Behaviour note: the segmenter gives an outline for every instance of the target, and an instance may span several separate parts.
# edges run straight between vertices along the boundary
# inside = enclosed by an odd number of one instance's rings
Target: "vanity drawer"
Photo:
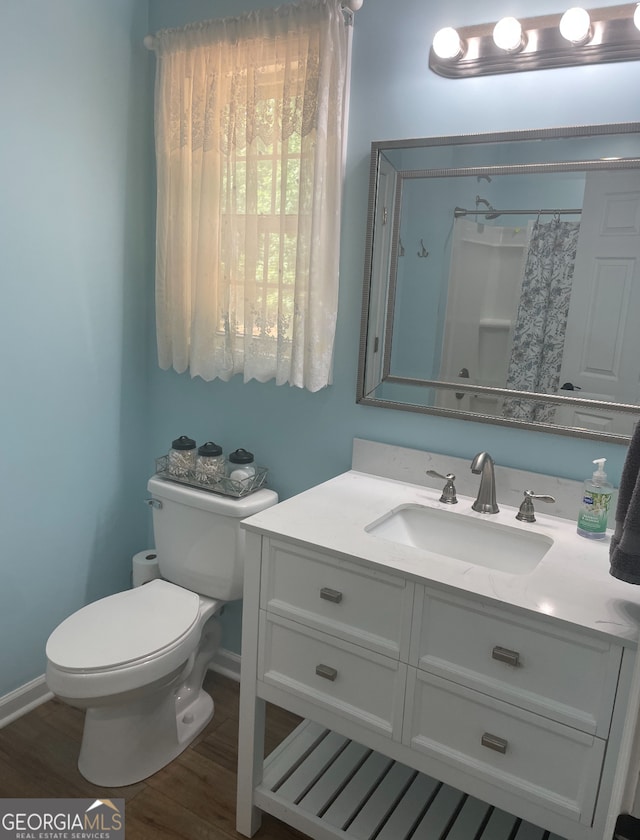
[[[261,608],[273,614],[288,618],[391,657],[407,660],[413,598],[413,582],[364,566],[286,544],[270,541],[263,557],[261,588]]]
[[[534,619],[529,619],[453,595],[437,595],[417,585],[410,664],[549,718],[603,738],[608,736],[622,652],[619,646]]]
[[[409,666],[407,678],[407,697],[403,743],[420,753],[441,763],[434,774],[443,767],[458,770],[582,824],[590,825],[592,821],[606,744],[603,740],[515,707]],[[472,793],[472,784],[464,788]]]
[[[400,742],[407,666],[400,662],[316,631],[278,616],[272,616],[260,611],[260,646],[258,656],[258,679],[354,721]]]

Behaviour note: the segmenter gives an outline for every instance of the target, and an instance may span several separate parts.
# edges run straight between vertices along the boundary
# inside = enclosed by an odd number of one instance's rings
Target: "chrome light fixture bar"
[[[640,4],[633,3],[588,10],[573,7],[562,14],[525,18],[518,20],[506,18],[497,22],[445,30],[446,38],[437,32],[429,56],[429,66],[435,73],[448,78],[458,78],[611,62],[640,60]],[[520,36],[504,34],[516,32],[518,22],[521,27]],[[449,44],[448,50],[440,45],[444,41]]]

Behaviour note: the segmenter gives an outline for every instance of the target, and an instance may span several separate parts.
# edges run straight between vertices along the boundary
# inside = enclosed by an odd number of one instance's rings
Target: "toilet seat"
[[[203,601],[208,605],[215,603],[179,586],[159,579],[138,588],[117,593],[85,606],[62,622],[50,636],[46,647],[47,663],[47,680],[52,691],[64,697],[75,698],[97,696],[131,690],[168,675],[184,664],[197,645],[201,634]]]
[[[198,619],[200,598],[197,594],[162,580],[155,580],[146,585],[109,596],[85,606],[70,616],[55,629],[48,640],[46,651],[49,660],[64,670],[92,671],[116,668],[153,655],[174,644],[190,630]]]

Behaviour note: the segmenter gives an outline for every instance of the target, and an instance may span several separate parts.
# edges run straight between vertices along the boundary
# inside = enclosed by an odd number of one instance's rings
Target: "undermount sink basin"
[[[481,520],[451,512],[416,504],[407,504],[394,509],[365,528],[368,533],[396,543],[421,549],[468,563],[514,574],[524,574],[532,571],[553,545],[553,540],[545,535],[512,527],[491,521],[489,517]]]

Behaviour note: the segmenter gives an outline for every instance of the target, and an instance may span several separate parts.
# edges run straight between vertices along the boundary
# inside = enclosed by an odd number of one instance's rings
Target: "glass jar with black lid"
[[[187,478],[194,472],[196,463],[196,441],[187,436],[183,435],[173,441],[168,456],[168,470],[169,474],[181,478]]]
[[[208,484],[217,482],[225,475],[225,462],[222,448],[217,444],[209,440],[198,448],[195,467],[195,475],[196,479],[199,483]]]

